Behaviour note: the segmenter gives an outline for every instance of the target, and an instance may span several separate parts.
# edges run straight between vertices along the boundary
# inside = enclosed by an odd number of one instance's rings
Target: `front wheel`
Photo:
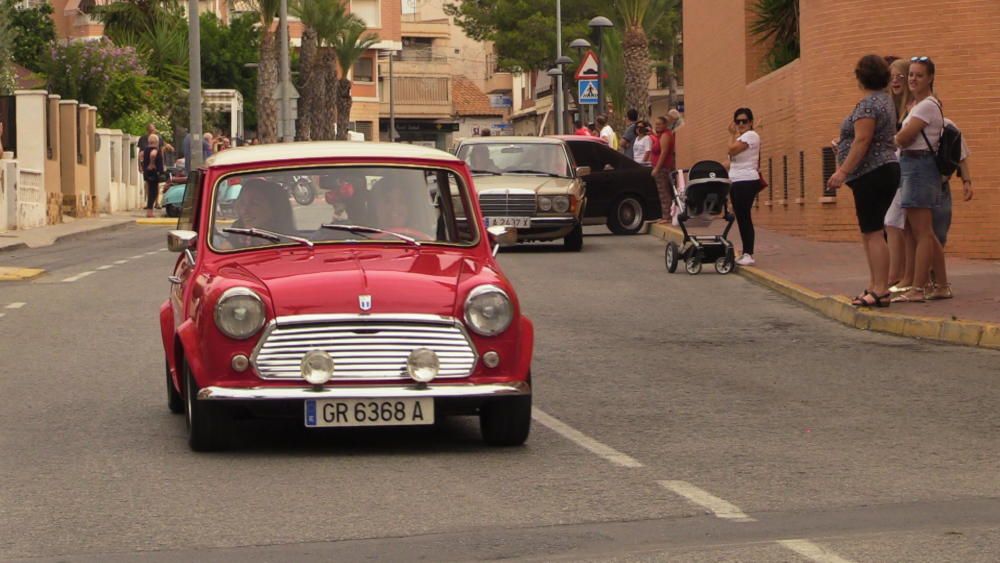
[[[583,244],[582,224],[577,223],[569,234],[564,238],[564,246],[565,250],[573,252],[578,252],[582,250]]]
[[[183,373],[186,421],[189,434],[189,447],[195,452],[206,452],[219,450],[225,447],[224,435],[225,425],[225,414],[219,411],[219,406],[206,401],[197,400],[198,388],[186,360],[183,365]]]
[[[631,195],[627,195],[617,199],[613,205],[607,221],[607,226],[614,234],[623,235],[633,235],[639,233],[643,226],[645,218],[642,203],[637,197]]]
[[[492,400],[483,406],[480,413],[480,426],[483,439],[486,444],[493,446],[507,447],[522,445],[526,440],[530,432],[531,418],[531,395]]]
[[[702,262],[700,258],[696,255],[691,255],[685,262],[685,269],[688,274],[692,275],[696,275],[700,273],[702,269]]]
[[[718,258],[715,262],[715,268],[718,273],[724,275],[731,273],[735,267],[735,257],[732,249],[728,249],[725,256]]]
[[[308,180],[297,180],[292,187],[292,196],[299,205],[306,206],[311,204],[315,198],[315,192],[311,184]]]
[[[665,251],[665,264],[666,268],[669,273],[674,273],[678,267],[679,261],[679,246],[674,242],[672,241],[667,244]]]
[[[169,364],[165,359],[166,386],[167,394],[167,402],[168,408],[171,413],[178,414],[185,412],[185,406],[184,399],[174,385],[169,368]]]

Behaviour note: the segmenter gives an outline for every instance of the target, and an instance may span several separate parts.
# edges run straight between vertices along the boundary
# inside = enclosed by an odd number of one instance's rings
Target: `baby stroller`
[[[727,238],[735,218],[728,208],[728,199],[731,181],[724,166],[716,161],[700,161],[686,171],[678,170],[673,172],[673,194],[682,208],[677,218],[683,234],[683,240],[680,246],[672,241],[668,243],[665,252],[665,264],[669,273],[675,272],[679,263],[683,260],[687,273],[694,275],[700,273],[703,262],[712,261],[718,274],[729,274],[735,267],[735,253],[733,245]],[[689,233],[685,224],[688,220],[702,215],[715,216],[722,215],[727,224],[721,235],[696,236]]]

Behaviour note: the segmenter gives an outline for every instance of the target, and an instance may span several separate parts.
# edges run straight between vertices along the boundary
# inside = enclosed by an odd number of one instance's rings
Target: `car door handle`
[[[182,283],[182,279],[179,277],[175,275],[169,275],[167,279],[173,284],[178,284],[178,285]]]

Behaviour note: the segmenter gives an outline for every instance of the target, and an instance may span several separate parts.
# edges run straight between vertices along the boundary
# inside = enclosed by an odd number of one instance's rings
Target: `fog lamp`
[[[488,351],[483,356],[483,361],[486,366],[490,368],[494,368],[498,366],[500,362],[500,358],[498,353],[494,351]]]
[[[249,366],[249,360],[246,355],[238,354],[232,357],[231,364],[233,370],[239,372],[244,372]]]
[[[307,382],[313,385],[323,385],[331,379],[334,371],[334,361],[328,353],[322,350],[312,350],[303,355],[301,366],[301,375]]]
[[[407,371],[411,378],[420,383],[426,383],[432,381],[438,374],[440,370],[440,364],[438,356],[434,351],[427,348],[419,348],[412,351],[407,360]]]

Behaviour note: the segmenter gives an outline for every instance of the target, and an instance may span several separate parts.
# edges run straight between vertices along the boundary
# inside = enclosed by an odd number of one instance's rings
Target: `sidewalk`
[[[894,304],[884,309],[857,309],[849,305],[849,297],[860,293],[867,285],[868,273],[860,243],[819,242],[756,227],[755,267],[738,268],[737,272],[747,278],[778,291],[830,317],[857,328],[946,341],[951,343],[1000,349],[1000,262],[948,257],[948,275],[955,293],[955,299],[915,303]],[[650,234],[665,240],[681,240],[681,234],[678,228],[662,224],[652,224]],[[691,229],[696,234],[720,234],[722,221],[715,221],[711,229],[699,228]],[[741,246],[735,224],[730,235],[738,252]]]

